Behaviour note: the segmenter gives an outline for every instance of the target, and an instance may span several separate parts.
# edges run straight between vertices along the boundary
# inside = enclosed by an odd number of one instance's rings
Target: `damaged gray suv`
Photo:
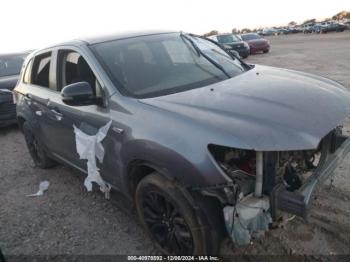
[[[257,231],[268,230],[271,222],[278,219],[283,211],[306,218],[316,186],[329,177],[342,159],[350,151],[350,140],[342,134],[342,124],[350,113],[350,93],[338,83],[321,77],[300,72],[257,65],[250,65],[227,53],[213,42],[198,36],[177,32],[142,32],[79,40],[56,45],[33,53],[27,58],[14,94],[17,106],[17,119],[24,133],[30,154],[38,167],[49,168],[58,163],[68,164],[87,174],[90,182],[96,182],[104,192],[111,188],[121,191],[135,204],[141,222],[160,250],[167,254],[216,254],[221,240],[228,236],[237,244],[247,244]]]

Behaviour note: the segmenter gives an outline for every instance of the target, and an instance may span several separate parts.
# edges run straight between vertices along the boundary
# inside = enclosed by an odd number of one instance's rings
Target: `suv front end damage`
[[[321,184],[326,180],[331,177],[334,171],[345,157],[350,151],[350,138],[333,132],[326,137],[322,142],[324,148],[322,150],[324,155],[312,174],[307,178],[297,190],[289,190],[280,184],[275,187],[271,193],[271,211],[274,218],[277,218],[277,211],[279,210],[300,216],[307,220],[308,212],[312,200],[312,196],[317,186]]]
[[[307,219],[309,209],[311,204],[312,196],[317,186],[329,178],[340,163],[350,150],[350,138],[342,134],[341,127],[337,127],[322,139],[317,148],[312,150],[274,151],[259,151],[238,149],[215,145],[208,145],[209,151],[224,174],[232,180],[225,185],[221,185],[200,189],[203,195],[216,197],[222,204],[227,232],[233,241],[237,244],[248,244],[255,233],[268,230],[271,221],[277,221],[282,211]]]

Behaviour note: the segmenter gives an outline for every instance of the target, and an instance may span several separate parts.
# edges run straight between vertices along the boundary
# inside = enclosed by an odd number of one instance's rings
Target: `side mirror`
[[[87,105],[96,104],[96,99],[93,93],[93,91],[91,85],[87,82],[78,82],[65,86],[61,91],[61,98],[63,102],[69,105],[75,106],[82,105]]]

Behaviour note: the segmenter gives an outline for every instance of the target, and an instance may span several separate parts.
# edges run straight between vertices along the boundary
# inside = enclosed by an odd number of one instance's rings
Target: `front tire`
[[[207,226],[202,227],[194,209],[190,204],[183,192],[184,189],[155,172],[143,178],[137,187],[135,197],[136,207],[140,220],[150,236],[155,242],[159,250],[166,255],[197,255],[212,254],[217,252],[219,245],[218,241],[214,241],[215,238],[210,237],[210,232]]]
[[[34,133],[28,122],[24,122],[22,126],[22,131],[23,131],[28,150],[35,165],[43,169],[46,169],[52,167],[56,165],[56,162],[47,156],[46,152],[44,149],[44,147],[34,134]]]

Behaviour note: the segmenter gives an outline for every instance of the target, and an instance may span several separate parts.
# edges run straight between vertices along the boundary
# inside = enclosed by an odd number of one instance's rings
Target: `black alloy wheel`
[[[194,201],[185,188],[184,188],[174,181],[169,179],[158,173],[155,172],[146,176],[138,183],[135,194],[135,203],[138,215],[142,224],[160,252],[166,255],[198,255],[217,254],[221,240],[217,231],[217,226],[210,222],[211,220],[205,212],[198,213],[200,208],[202,211],[209,209],[202,209]],[[197,205],[196,209],[193,205]]]
[[[35,165],[39,167],[44,169],[52,167],[56,165],[56,162],[52,160],[52,159],[48,157],[44,149],[44,148],[38,139],[37,139],[28,122],[24,122],[22,128],[27,146],[32,159],[33,159]]]
[[[155,239],[160,244],[162,248],[166,249],[169,254],[193,254],[193,240],[191,232],[188,225],[178,209],[164,196],[155,191],[146,193],[142,202],[144,220]]]

